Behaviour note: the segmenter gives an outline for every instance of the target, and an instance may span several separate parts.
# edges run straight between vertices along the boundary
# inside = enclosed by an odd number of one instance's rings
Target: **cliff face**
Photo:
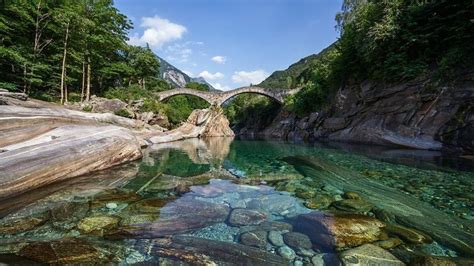
[[[270,125],[258,134],[267,137],[295,140],[310,140],[321,139],[387,145],[393,145],[421,149],[440,150],[444,149],[461,151],[467,153],[474,153],[474,84],[466,82],[460,85],[449,87],[434,86],[428,79],[419,80],[395,85],[382,85],[372,82],[365,82],[356,86],[348,86],[338,91],[329,110],[325,112],[314,113],[302,118],[282,109]]]

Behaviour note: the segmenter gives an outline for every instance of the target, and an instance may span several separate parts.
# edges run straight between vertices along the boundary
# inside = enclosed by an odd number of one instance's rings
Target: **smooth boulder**
[[[374,218],[367,216],[356,214],[333,214],[329,213],[311,212],[313,213],[303,214],[298,216],[295,223],[295,230],[306,232],[313,242],[321,245],[325,248],[333,249],[334,248],[339,248],[354,247],[363,244],[373,242],[379,240],[385,224]]]

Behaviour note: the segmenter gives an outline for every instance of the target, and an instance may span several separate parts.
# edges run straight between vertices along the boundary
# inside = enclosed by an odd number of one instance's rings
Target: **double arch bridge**
[[[265,88],[254,86],[249,86],[247,87],[243,87],[232,90],[220,92],[202,91],[186,88],[177,88],[161,92],[154,94],[158,96],[160,101],[162,101],[173,96],[178,95],[192,95],[203,99],[207,102],[212,105],[221,106],[228,100],[233,97],[240,94],[247,93],[253,93],[266,96],[273,99],[282,105],[285,97],[297,93],[301,88],[291,89],[277,89]]]

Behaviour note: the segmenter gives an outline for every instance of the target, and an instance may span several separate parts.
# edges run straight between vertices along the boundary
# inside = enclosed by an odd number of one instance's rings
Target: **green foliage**
[[[154,98],[153,93],[153,92],[135,84],[136,85],[131,85],[127,87],[122,87],[112,88],[108,90],[104,93],[105,98],[113,99],[115,98],[121,100],[125,102],[129,102],[135,100],[151,98]]]
[[[338,46],[342,56],[337,60],[338,76],[341,81],[360,81],[366,79],[396,81],[414,78],[421,75],[425,75],[434,71],[440,80],[447,81],[455,79],[465,72],[472,72],[474,65],[474,25],[472,21],[472,15],[474,11],[474,2],[461,0],[445,1],[417,1],[397,0],[393,1],[355,0],[345,0],[343,10],[337,17],[342,34]]]
[[[256,123],[257,115],[258,113],[258,118],[261,121],[267,121],[272,119],[277,112],[281,105],[277,103],[265,96],[258,95],[252,94],[242,94],[237,96],[229,103],[224,107],[224,113],[232,126],[241,127],[254,123]]]
[[[128,111],[124,109],[121,109],[113,113],[116,115],[128,118],[131,118],[131,114]]]
[[[99,95],[108,89],[129,80],[131,75],[129,63],[125,57],[123,51],[127,50],[127,31],[132,27],[128,19],[115,8],[112,0],[48,1],[34,0],[30,1],[5,1],[0,9],[0,70],[2,74],[0,78],[0,83],[14,85],[17,89],[28,93],[33,96],[37,95],[43,99],[56,100],[60,91],[60,81],[62,74],[62,63],[65,58],[65,86],[71,92],[81,93],[82,80],[85,70],[83,66],[89,64],[91,68],[91,83],[92,93]]]
[[[84,106],[82,109],[82,111],[87,112],[91,112],[92,110],[92,106],[88,105],[89,106]]]

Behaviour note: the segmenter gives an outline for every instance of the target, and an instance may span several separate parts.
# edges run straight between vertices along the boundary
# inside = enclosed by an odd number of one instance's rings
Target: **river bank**
[[[157,125],[150,125],[142,121],[118,116],[110,113],[92,113],[67,109],[62,106],[35,100],[28,100],[26,95],[7,93],[2,93],[0,101],[5,105],[0,105],[0,198],[11,197],[55,182],[62,181],[138,159],[142,157],[142,148],[153,144],[207,136],[233,136],[233,132],[229,128],[227,120],[220,109],[214,108],[194,111],[187,120],[180,127],[169,131]]]
[[[437,150],[453,152],[460,154],[474,154],[474,105],[474,85],[466,81],[450,86],[440,86],[435,84],[429,79],[418,79],[410,82],[395,84],[385,84],[367,81],[361,84],[346,86],[340,89],[323,110],[302,117],[283,108],[279,112],[270,124],[260,124],[253,121],[244,127],[236,130],[236,135],[247,135],[296,141],[326,140],[370,144],[374,144],[425,150]]]

